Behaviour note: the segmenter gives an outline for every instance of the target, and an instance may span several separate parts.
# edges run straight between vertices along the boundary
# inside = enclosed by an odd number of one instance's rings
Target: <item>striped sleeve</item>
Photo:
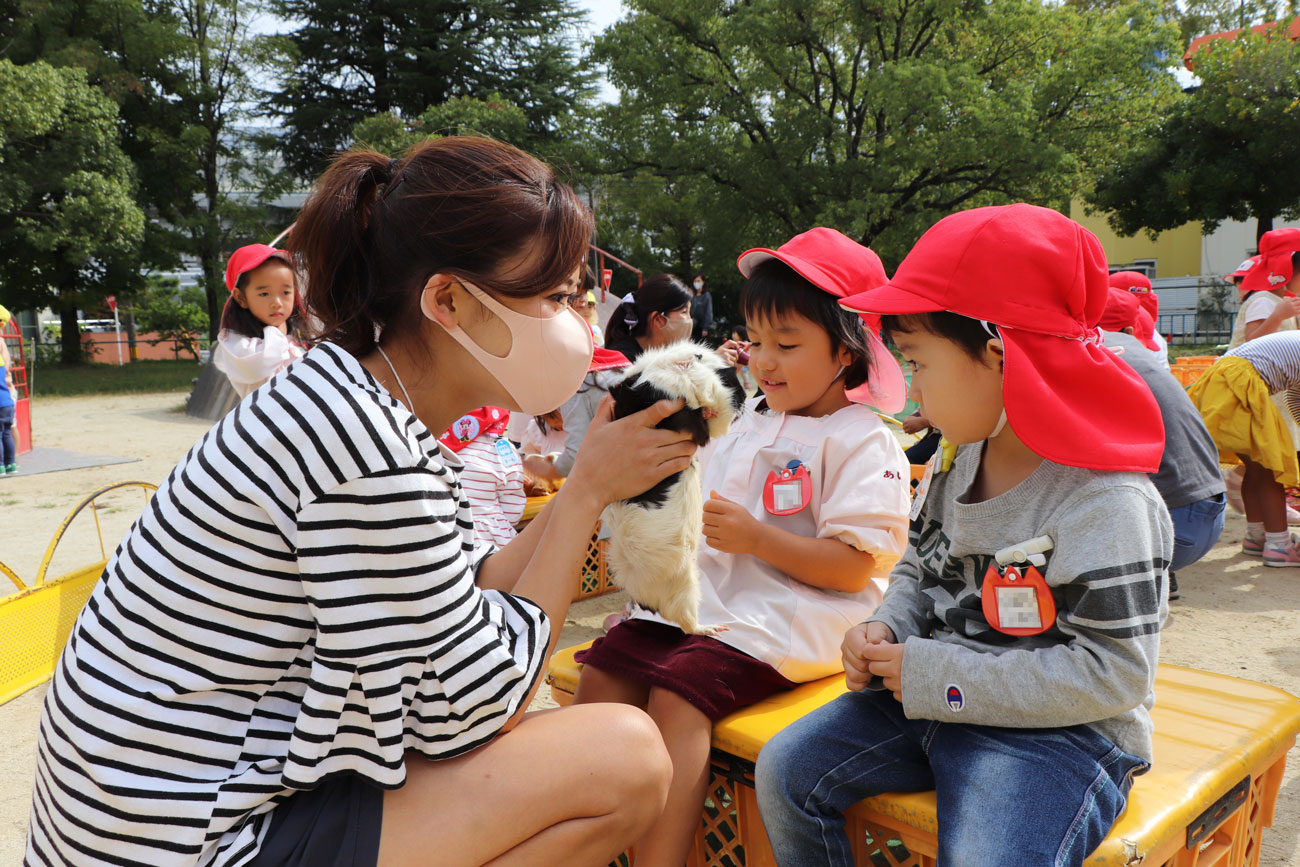
[[[1168,569],[1174,539],[1168,513],[1152,487],[1125,484],[1112,486],[1063,502],[1051,537],[1056,541],[1044,574],[1057,606],[1056,625],[1064,640],[1045,646],[1020,645],[999,653],[912,636],[905,643],[902,668],[904,710],[908,717],[1019,728],[1060,727],[1104,721],[1139,706],[1151,692],[1158,658],[1160,628],[1167,613]],[[965,701],[957,708],[948,706],[946,684],[960,683]]]
[[[404,781],[403,753],[412,748],[434,758],[464,754],[495,736],[528,695],[544,661],[550,626],[542,610],[523,598],[478,590],[456,518],[458,505],[450,474],[444,467],[399,469],[353,480],[325,492],[298,510],[297,551],[302,583],[318,630],[309,681],[293,731],[284,773],[286,786],[307,788],[336,773],[356,771],[388,788]]]

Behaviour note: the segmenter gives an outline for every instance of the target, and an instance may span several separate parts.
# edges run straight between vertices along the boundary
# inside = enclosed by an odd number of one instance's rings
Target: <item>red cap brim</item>
[[[1148,386],[1135,371],[1101,344],[1001,327],[1000,331],[1004,346],[1003,398],[1009,425],[1030,450],[1056,463],[1089,469],[1151,473],[1158,471],[1165,444],[1164,426],[1158,405]]]
[[[939,312],[946,309],[933,300],[887,283],[873,289],[844,298],[839,302],[841,306],[859,313],[882,315],[903,315],[917,313]]]

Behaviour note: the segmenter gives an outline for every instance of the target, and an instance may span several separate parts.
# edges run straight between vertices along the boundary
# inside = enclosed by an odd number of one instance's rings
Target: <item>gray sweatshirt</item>
[[[1016,728],[1057,728],[1086,724],[1129,753],[1151,761],[1151,716],[1160,627],[1167,615],[1167,565],[1172,555],[1173,533],[1167,510],[1148,477],[1137,473],[1092,471],[1044,461],[1025,481],[998,497],[970,505],[962,502],[976,474],[983,444],[961,446],[950,472],[935,475],[919,518],[911,523],[909,551],[894,569],[884,600],[871,619],[885,623],[905,645],[901,678],[904,711],[909,718]],[[1014,637],[989,628],[981,607],[980,586],[996,551],[1046,534],[1055,542],[1041,571],[1058,607],[1055,626],[1036,636]],[[961,695],[961,703],[950,703],[952,686]]]

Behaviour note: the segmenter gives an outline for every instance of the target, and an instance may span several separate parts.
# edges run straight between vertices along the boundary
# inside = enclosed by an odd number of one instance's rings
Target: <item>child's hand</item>
[[[846,685],[850,691],[860,691],[868,685],[872,676],[868,668],[868,663],[864,655],[867,648],[874,645],[895,643],[895,636],[889,626],[879,622],[860,623],[846,632],[841,649],[843,663],[846,675]]]
[[[714,490],[703,507],[704,533],[709,545],[719,551],[734,554],[754,554],[762,526],[744,507],[718,495]]]
[[[862,658],[870,675],[881,677],[885,688],[892,692],[896,700],[902,703],[901,686],[901,670],[905,645],[894,643],[871,644],[864,649]]]

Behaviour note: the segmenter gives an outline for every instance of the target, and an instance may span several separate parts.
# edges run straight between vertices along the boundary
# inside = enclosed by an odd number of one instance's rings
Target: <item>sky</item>
[[[622,14],[623,10],[620,0],[575,0],[575,5],[588,12],[589,22],[588,27],[589,35],[593,36],[601,32],[616,21]],[[599,81],[598,99],[604,102],[617,102],[617,92],[602,75]]]

